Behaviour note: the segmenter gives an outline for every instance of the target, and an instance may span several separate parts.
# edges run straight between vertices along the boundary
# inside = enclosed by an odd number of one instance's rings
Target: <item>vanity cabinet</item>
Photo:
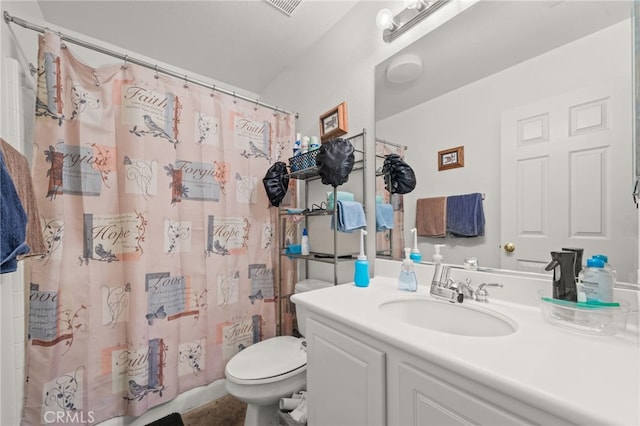
[[[428,426],[463,425],[566,425],[571,423],[534,407],[500,390],[498,386],[490,388],[460,374],[442,367],[428,360],[419,358],[396,347],[310,310],[307,317],[307,342],[308,346],[307,385],[309,408],[308,426],[345,425],[368,425]]]
[[[365,343],[354,333],[345,332],[314,318],[308,318],[306,323],[308,352],[307,366],[308,418],[308,425],[365,425],[370,426],[386,424],[385,396],[385,353],[379,349]]]

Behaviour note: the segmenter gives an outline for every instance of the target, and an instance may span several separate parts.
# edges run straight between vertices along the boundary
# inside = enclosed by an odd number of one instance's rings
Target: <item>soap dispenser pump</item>
[[[440,253],[440,248],[447,246],[444,244],[435,244],[434,247],[435,252],[433,256],[433,262],[437,264],[442,263],[443,256]]]
[[[418,263],[422,260],[422,256],[418,248],[417,243],[417,228],[412,228],[411,231],[413,234],[413,249],[411,250],[410,259],[415,262]]]
[[[405,253],[405,257],[402,262],[401,266],[401,270],[398,281],[398,289],[400,290],[413,292],[417,291],[417,279],[414,268],[413,262],[410,258],[411,249],[407,247],[404,249]]]
[[[360,253],[357,258],[355,265],[354,282],[357,287],[368,287],[370,281],[369,272],[369,267],[368,260],[364,252],[364,237],[367,233],[367,231],[361,228],[360,243]]]

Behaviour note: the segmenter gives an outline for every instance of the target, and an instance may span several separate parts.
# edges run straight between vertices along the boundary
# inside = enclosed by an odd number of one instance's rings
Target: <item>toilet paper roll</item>
[[[301,399],[289,398],[281,398],[279,405],[279,409],[282,411],[292,411],[296,409],[301,401]]]

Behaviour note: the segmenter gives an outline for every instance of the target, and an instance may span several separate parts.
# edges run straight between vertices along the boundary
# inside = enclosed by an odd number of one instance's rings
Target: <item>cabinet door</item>
[[[363,343],[361,339],[336,330],[312,318],[307,318],[307,331],[308,357],[307,384],[309,411],[308,426],[340,425],[345,426],[382,425],[386,424],[385,396],[385,353]]]
[[[424,371],[401,362],[398,366],[399,382],[399,403],[398,412],[400,425],[433,426],[465,425],[506,425],[513,426],[531,423],[522,418],[504,410]]]

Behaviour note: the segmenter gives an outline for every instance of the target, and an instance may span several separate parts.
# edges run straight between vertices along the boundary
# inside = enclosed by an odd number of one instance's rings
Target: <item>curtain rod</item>
[[[385,139],[376,138],[376,142],[378,142],[389,145],[394,146],[399,148],[403,148],[406,150],[408,150],[408,146],[399,144],[384,140]]]
[[[113,51],[61,33],[57,32],[61,39],[72,43],[127,62],[155,70],[157,72],[161,73],[216,91],[232,96],[235,98],[247,101],[281,113],[294,115],[298,119],[298,113],[294,113],[262,102],[258,99],[254,99],[238,94],[234,91],[223,89],[211,84],[206,83],[158,66],[129,56],[118,53]],[[43,33],[49,29],[29,22],[25,20],[11,15],[7,11],[3,11],[4,20],[7,24],[14,23],[24,28]]]

